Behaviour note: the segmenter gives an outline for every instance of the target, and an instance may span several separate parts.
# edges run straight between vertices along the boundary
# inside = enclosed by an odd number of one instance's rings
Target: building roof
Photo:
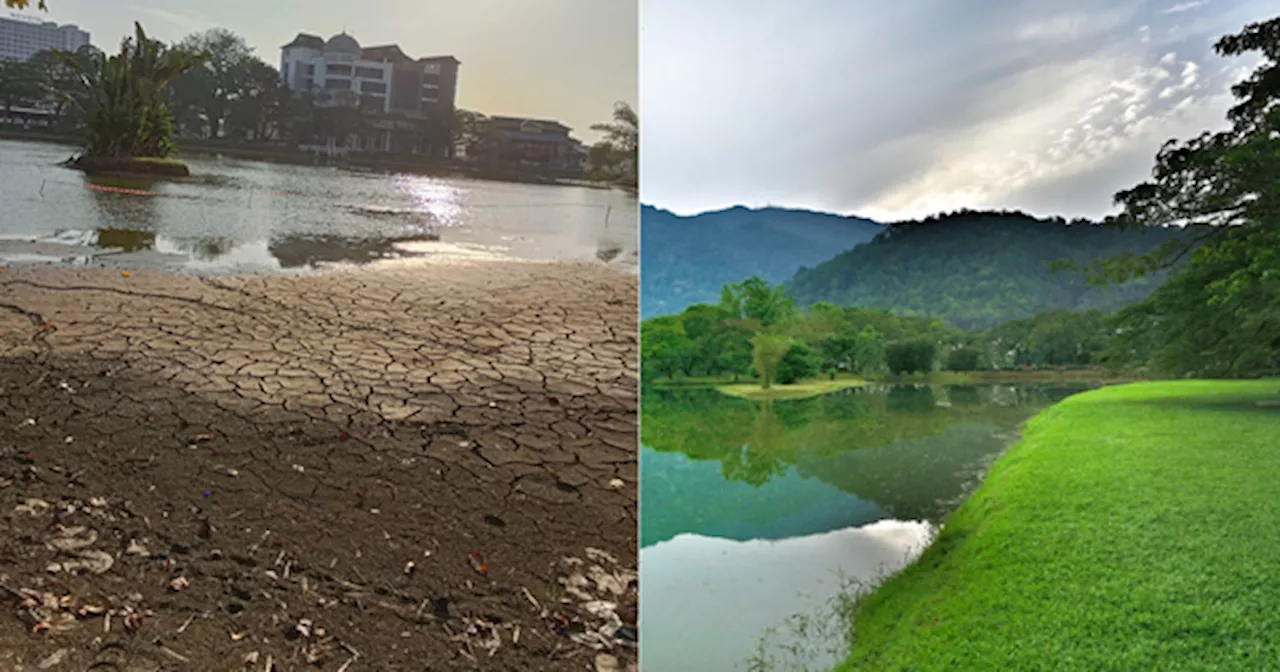
[[[324,45],[324,51],[331,52],[346,53],[358,56],[362,53],[359,43],[351,36],[343,32],[331,37]]]
[[[572,128],[553,120],[504,116],[490,116],[489,119],[494,122],[501,124],[508,124],[523,125],[524,123],[531,122],[544,126],[551,127],[568,132],[572,130]]]
[[[374,61],[389,62],[401,64],[412,63],[413,59],[408,56],[402,51],[398,45],[391,44],[389,45],[382,45],[364,48],[361,56],[363,60]]]
[[[282,49],[293,47],[305,47],[319,50],[323,48],[325,44],[324,40],[319,36],[300,32],[291,42],[281,47]]]
[[[418,59],[419,62],[445,62],[460,63],[460,61],[451,55],[442,55],[438,56],[424,57]]]
[[[574,139],[566,136],[558,135],[551,135],[521,132],[517,131],[504,131],[503,136],[510,140],[563,144],[573,144],[578,142]]]

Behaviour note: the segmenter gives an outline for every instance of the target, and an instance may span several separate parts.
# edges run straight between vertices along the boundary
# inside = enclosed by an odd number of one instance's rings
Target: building
[[[488,117],[486,132],[498,137],[502,160],[555,169],[581,169],[588,150],[582,143],[570,135],[572,129],[556,121],[503,116]]]
[[[455,104],[459,61],[450,55],[415,59],[408,56],[395,44],[362,48],[355,38],[343,32],[326,41],[317,36],[301,33],[281,49],[280,72],[286,87],[296,92],[311,92],[320,106],[362,104],[385,113],[419,118],[438,113],[452,115]]]
[[[50,50],[60,50],[72,52],[90,44],[90,34],[71,24],[62,25],[52,22],[42,21],[37,18],[15,13],[8,17],[0,17],[0,60],[25,61],[40,52]]]

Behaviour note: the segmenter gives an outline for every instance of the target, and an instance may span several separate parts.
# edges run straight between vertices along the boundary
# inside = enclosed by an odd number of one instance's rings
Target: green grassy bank
[[[855,646],[840,670],[1027,670],[1276,669],[1280,661],[1280,465],[1280,380],[1236,382],[1192,381],[1145,383],[1099,389],[1067,399],[1029,422],[1023,440],[998,461],[979,490],[951,516],[935,544],[917,562],[859,602],[854,618]]]

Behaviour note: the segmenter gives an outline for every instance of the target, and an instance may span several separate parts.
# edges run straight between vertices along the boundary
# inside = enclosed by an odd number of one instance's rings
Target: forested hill
[[[738,207],[686,217],[646,205],[642,209],[641,232],[641,310],[643,318],[676,313],[695,303],[717,303],[723,284],[739,282],[754,275],[774,283],[785,282],[803,266],[816,264],[831,257],[832,253],[867,242],[884,230],[883,226],[869,220],[811,211],[776,208],[751,209]]]
[[[918,221],[895,223],[870,243],[845,251],[813,268],[801,269],[786,287],[800,306],[825,301],[839,305],[886,309],[903,314],[927,314],[964,329],[983,329],[994,324],[1057,309],[1110,311],[1146,297],[1164,278],[1155,276],[1116,287],[1101,288],[1087,285],[1079,273],[1052,274],[1049,263],[1062,258],[1083,262],[1129,251],[1139,255],[1187,232],[1178,229],[1120,230],[1098,226],[1084,220],[1037,219],[1020,212],[983,212],[965,211]]]

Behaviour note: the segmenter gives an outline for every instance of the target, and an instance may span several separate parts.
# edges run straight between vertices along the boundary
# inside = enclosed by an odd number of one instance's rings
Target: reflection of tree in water
[[[979,423],[999,431],[1010,431],[1036,410],[1067,396],[1069,389],[1025,389],[1015,391],[1011,387],[964,388],[955,395],[951,404],[938,404],[939,396],[950,396],[950,389],[908,386],[865,390],[850,389],[810,399],[757,404],[723,395],[713,390],[642,390],[642,443],[659,452],[681,452],[696,460],[719,460],[724,478],[760,487],[802,460],[812,462],[850,453],[943,435],[954,425]]]
[[[757,409],[749,439],[739,451],[726,453],[722,461],[722,474],[726,480],[741,481],[754,486],[759,486],[785,473],[790,466],[790,461],[787,457],[786,433],[782,421],[774,410],[772,400],[766,400]]]
[[[947,390],[950,403],[955,406],[975,406],[982,403],[980,392],[976,386],[969,385],[959,386],[950,386]]]
[[[397,243],[431,241],[438,240],[438,234],[423,233],[417,235],[398,237],[356,238],[331,235],[295,235],[283,236],[272,240],[268,249],[284,268],[315,266],[321,263],[342,263],[365,264],[379,260],[417,256],[394,247]]]
[[[921,385],[919,386],[894,386],[889,388],[886,401],[889,412],[907,414],[926,413],[935,410],[937,403],[933,387]]]

